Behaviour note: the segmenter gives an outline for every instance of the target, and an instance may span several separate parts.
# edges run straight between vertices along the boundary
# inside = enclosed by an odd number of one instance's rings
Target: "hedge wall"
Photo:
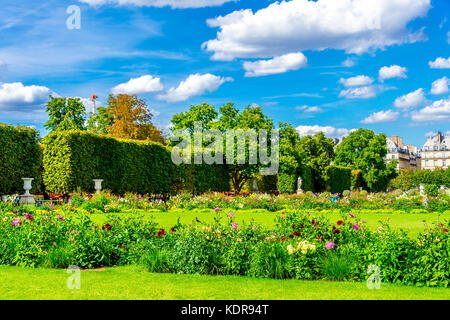
[[[47,192],[60,193],[69,193],[75,191],[79,188],[84,191],[93,192],[94,186],[93,179],[103,179],[102,188],[111,190],[114,194],[122,194],[126,192],[134,192],[142,194],[152,194],[173,193],[183,191],[197,193],[209,191],[227,191],[228,173],[224,165],[182,165],[176,166],[171,159],[170,149],[158,143],[132,140],[120,140],[82,131],[63,131],[49,134],[45,139],[44,166],[44,181]]]
[[[332,193],[341,193],[345,190],[349,190],[351,186],[352,176],[352,169],[347,167],[337,166],[332,165],[327,167],[328,185],[329,191]]]
[[[278,191],[284,193],[292,193],[297,192],[298,175],[292,173],[280,171],[278,175],[277,184]],[[301,170],[301,174],[300,175],[302,179],[302,187],[301,187],[303,191],[313,191],[313,186],[312,171],[309,166],[303,166]]]
[[[0,195],[8,195],[16,193],[23,194],[23,180],[20,178],[34,178],[32,185],[33,187],[32,192],[39,191],[41,186],[41,178],[39,173],[42,157],[42,151],[38,143],[39,135],[37,131],[29,127],[19,126],[15,127],[11,125],[0,124]]]

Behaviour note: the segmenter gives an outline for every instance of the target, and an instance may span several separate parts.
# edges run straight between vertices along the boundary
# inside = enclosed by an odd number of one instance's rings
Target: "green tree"
[[[262,109],[257,106],[247,106],[244,110],[240,111],[235,107],[233,103],[228,103],[221,107],[218,113],[213,106],[204,103],[199,105],[190,107],[188,111],[174,115],[172,119],[173,126],[171,129],[173,133],[176,130],[188,130],[192,135],[194,132],[194,123],[198,121],[201,122],[203,130],[212,129],[217,129],[220,133],[224,135],[223,144],[223,150],[226,155],[226,141],[225,134],[233,129],[243,129],[241,130],[254,129],[259,135],[259,130],[264,129],[268,131],[268,136],[270,136],[273,125],[272,120],[262,113]],[[247,138],[245,149],[246,153],[245,164],[237,164],[236,143],[234,146],[235,150],[234,155],[234,164],[226,164],[230,173],[230,178],[235,192],[239,193],[246,182],[256,174],[263,165],[259,162],[253,165],[248,163],[249,150],[249,142]],[[204,148],[215,140],[202,143]]]
[[[50,95],[50,99],[46,105],[46,110],[48,114],[49,120],[44,124],[45,128],[51,131],[76,130],[85,130],[85,108],[83,104],[79,98],[56,98]]]
[[[111,115],[108,109],[109,108],[102,107],[98,107],[97,109],[97,113],[91,113],[87,123],[87,130],[98,134],[108,134],[108,127],[112,125],[114,123],[114,119],[113,115]]]
[[[397,161],[391,161],[386,165],[384,158],[388,151],[386,145],[386,135],[382,134],[376,135],[372,130],[362,129],[352,132],[337,146],[336,151],[335,164],[361,170],[362,176],[366,187],[371,191],[384,191],[391,179],[395,178],[397,174],[396,169]]]
[[[299,176],[302,176],[302,168],[305,162],[305,154],[300,149],[300,138],[298,133],[294,127],[290,124],[280,122],[279,125],[280,147],[280,167],[278,175],[277,187],[280,192],[294,192],[297,188],[297,180]],[[308,183],[305,180],[303,187]]]
[[[304,154],[305,158],[304,165],[310,167],[313,181],[313,190],[317,192],[325,191],[328,179],[327,172],[327,168],[333,160],[335,155],[334,150],[334,146],[335,144],[333,139],[325,137],[324,132],[319,132],[312,136],[310,135],[302,137],[299,142],[300,151]]]
[[[405,170],[400,170],[397,177],[393,179],[389,182],[389,186],[394,189],[408,190],[413,188],[413,185],[411,181],[411,177],[414,175],[414,171],[411,169],[403,169]]]

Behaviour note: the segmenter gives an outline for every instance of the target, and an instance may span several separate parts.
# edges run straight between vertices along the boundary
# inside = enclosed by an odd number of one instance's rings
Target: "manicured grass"
[[[440,288],[422,288],[399,286],[381,283],[381,288],[370,290],[365,283],[261,279],[244,277],[224,276],[181,275],[173,274],[157,274],[149,273],[139,267],[133,266],[108,268],[97,271],[81,271],[81,289],[67,289],[67,280],[70,275],[64,270],[36,268],[25,268],[6,266],[0,266],[0,299],[106,299],[185,300],[213,299],[234,300],[242,299],[261,300],[269,299],[292,300],[324,299],[328,300],[373,299],[450,299],[450,289]]]
[[[386,221],[388,217],[391,228],[396,229],[403,229],[409,233],[413,237],[425,229],[425,225],[436,221],[450,218],[449,214],[430,213],[424,214],[411,214],[385,213],[374,211],[369,213],[359,213],[355,212],[360,218],[366,220],[368,227],[374,231],[380,225],[380,221]],[[176,224],[178,218],[180,218],[180,223],[187,224],[198,218],[201,222],[208,223],[213,221],[215,214],[212,209],[185,210],[177,209],[166,212],[155,210],[143,213],[148,218],[154,217],[156,222],[162,227],[168,229]],[[282,212],[271,212],[259,209],[255,210],[241,210],[223,209],[220,214],[224,217],[232,210],[235,214],[234,221],[241,223],[245,222],[249,223],[252,219],[257,223],[261,224],[269,228],[275,224],[275,217]],[[332,212],[321,213],[320,211],[311,210],[311,216],[324,215],[331,221],[336,221],[340,219],[342,215],[338,213]],[[105,221],[105,216],[100,214],[93,214],[93,220],[100,224]],[[116,213],[122,215],[125,213]],[[128,212],[124,214],[130,215]]]

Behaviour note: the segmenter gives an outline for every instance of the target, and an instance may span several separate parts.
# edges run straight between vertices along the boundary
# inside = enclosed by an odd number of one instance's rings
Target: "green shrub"
[[[280,279],[289,278],[292,270],[292,260],[284,244],[282,243],[269,241],[268,243],[262,242],[257,244],[251,258],[251,267],[249,271],[249,275],[264,278],[271,278]]]
[[[40,171],[42,160],[42,151],[38,144],[39,135],[37,131],[28,127],[7,125],[0,123],[0,157],[1,161],[0,170],[0,195],[19,193],[23,194],[23,180],[20,178],[34,178],[32,185],[32,192],[41,191],[41,180]]]
[[[351,186],[352,172],[351,168],[344,167],[331,165],[327,167],[327,174],[328,180],[327,182],[329,191],[332,193],[340,193],[344,191],[344,190],[348,190]]]
[[[345,251],[339,251],[332,249],[321,258],[320,263],[320,268],[321,274],[324,279],[340,281],[348,280],[352,278],[353,271],[355,263],[354,256]]]
[[[437,185],[431,184],[427,184],[424,186],[424,190],[425,194],[436,197],[439,195],[439,187]]]
[[[228,191],[228,172],[225,165],[183,165],[177,166],[172,162],[170,149],[158,143],[132,140],[122,140],[81,131],[52,132],[45,138],[44,167],[44,181],[47,191],[57,193],[70,193],[76,190],[88,192],[94,192],[93,179],[104,179],[102,187],[116,194],[123,194],[127,192],[133,192],[141,194],[162,194],[180,191],[186,183],[188,191],[198,193],[210,191]]]

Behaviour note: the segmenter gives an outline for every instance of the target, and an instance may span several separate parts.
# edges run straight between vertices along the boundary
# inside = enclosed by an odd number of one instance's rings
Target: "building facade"
[[[434,136],[429,137],[424,145],[421,150],[422,160],[421,158],[422,169],[428,169],[433,170],[437,168],[443,168],[445,169],[449,167],[450,159],[450,136],[446,136],[439,132]]]
[[[422,165],[420,149],[419,151],[414,145],[408,144],[403,144],[402,137],[398,136],[391,136],[386,138],[388,152],[385,158],[385,162],[389,162],[393,160],[397,160],[397,170],[412,169],[414,170],[421,169]]]

